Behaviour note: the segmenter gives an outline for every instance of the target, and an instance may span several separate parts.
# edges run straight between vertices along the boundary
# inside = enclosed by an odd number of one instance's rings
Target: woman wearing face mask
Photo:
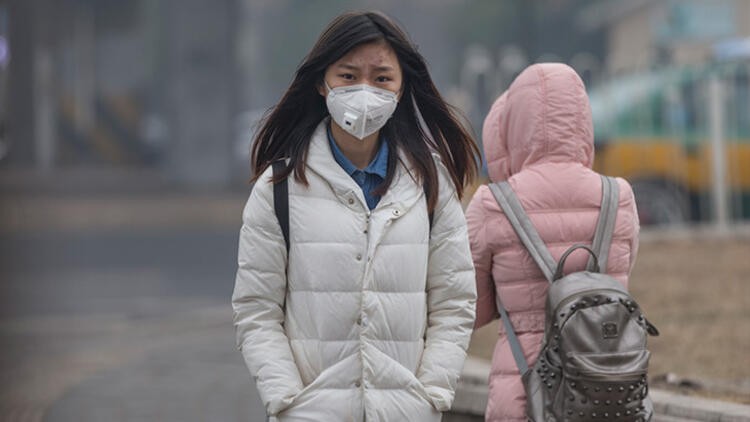
[[[345,13],[331,21],[297,71],[292,84],[259,129],[252,153],[256,183],[244,210],[239,249],[239,267],[232,301],[238,343],[269,415],[277,421],[438,421],[453,401],[455,385],[464,361],[474,318],[475,294],[474,273],[459,196],[475,175],[477,147],[435,88],[422,58],[401,30],[382,13]],[[289,250],[274,210],[274,183],[288,183]],[[281,160],[283,169],[275,178],[271,164]]]

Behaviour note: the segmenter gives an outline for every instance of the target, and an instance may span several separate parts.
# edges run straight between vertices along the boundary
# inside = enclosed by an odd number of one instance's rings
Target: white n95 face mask
[[[333,120],[344,130],[361,140],[383,127],[396,109],[398,102],[397,95],[391,91],[362,84],[338,87],[332,89],[326,84],[328,91],[326,103]]]

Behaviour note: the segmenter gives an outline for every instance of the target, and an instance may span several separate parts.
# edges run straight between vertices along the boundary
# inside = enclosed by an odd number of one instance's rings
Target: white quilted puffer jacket
[[[474,272],[463,212],[445,168],[437,159],[440,192],[431,231],[422,187],[411,178],[401,159],[392,184],[371,212],[359,187],[333,158],[323,120],[312,137],[307,158],[308,188],[289,178],[290,248],[288,263],[283,237],[274,212],[270,167],[258,180],[244,210],[239,246],[239,267],[232,301],[238,343],[269,415],[279,422],[320,421],[437,422],[453,402],[455,387],[465,358],[474,319],[476,297]]]

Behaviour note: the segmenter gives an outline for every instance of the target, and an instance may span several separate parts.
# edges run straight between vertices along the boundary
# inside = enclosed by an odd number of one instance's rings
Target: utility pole
[[[52,40],[52,34],[54,30],[53,14],[46,7],[55,7],[44,2],[35,2],[32,9],[33,13],[32,34],[33,38],[32,59],[33,105],[34,160],[36,170],[42,173],[49,173],[55,165],[57,148],[56,129],[56,94],[54,80],[54,66]]]
[[[717,74],[713,74],[709,80],[709,116],[712,174],[712,199],[714,224],[717,230],[723,233],[727,232],[729,219],[728,210],[728,192],[726,176],[726,149],[724,131],[724,96],[722,83]]]
[[[232,123],[235,111],[234,92],[237,88],[234,81],[235,0],[218,0],[209,2],[202,0],[168,0],[165,9],[167,66],[169,78],[166,82],[166,105],[170,129],[168,168],[171,179],[183,185],[195,188],[217,189],[227,187],[230,181],[231,169],[231,142],[233,138]]]

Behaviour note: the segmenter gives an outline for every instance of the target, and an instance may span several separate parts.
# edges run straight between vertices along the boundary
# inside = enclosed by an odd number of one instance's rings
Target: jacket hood
[[[572,68],[562,63],[545,63],[530,66],[523,71],[494,103],[484,122],[483,129],[483,142],[489,176],[493,182],[505,180],[527,166],[542,163],[579,163],[589,168],[593,165],[594,149],[592,117],[588,98],[583,82]]]

